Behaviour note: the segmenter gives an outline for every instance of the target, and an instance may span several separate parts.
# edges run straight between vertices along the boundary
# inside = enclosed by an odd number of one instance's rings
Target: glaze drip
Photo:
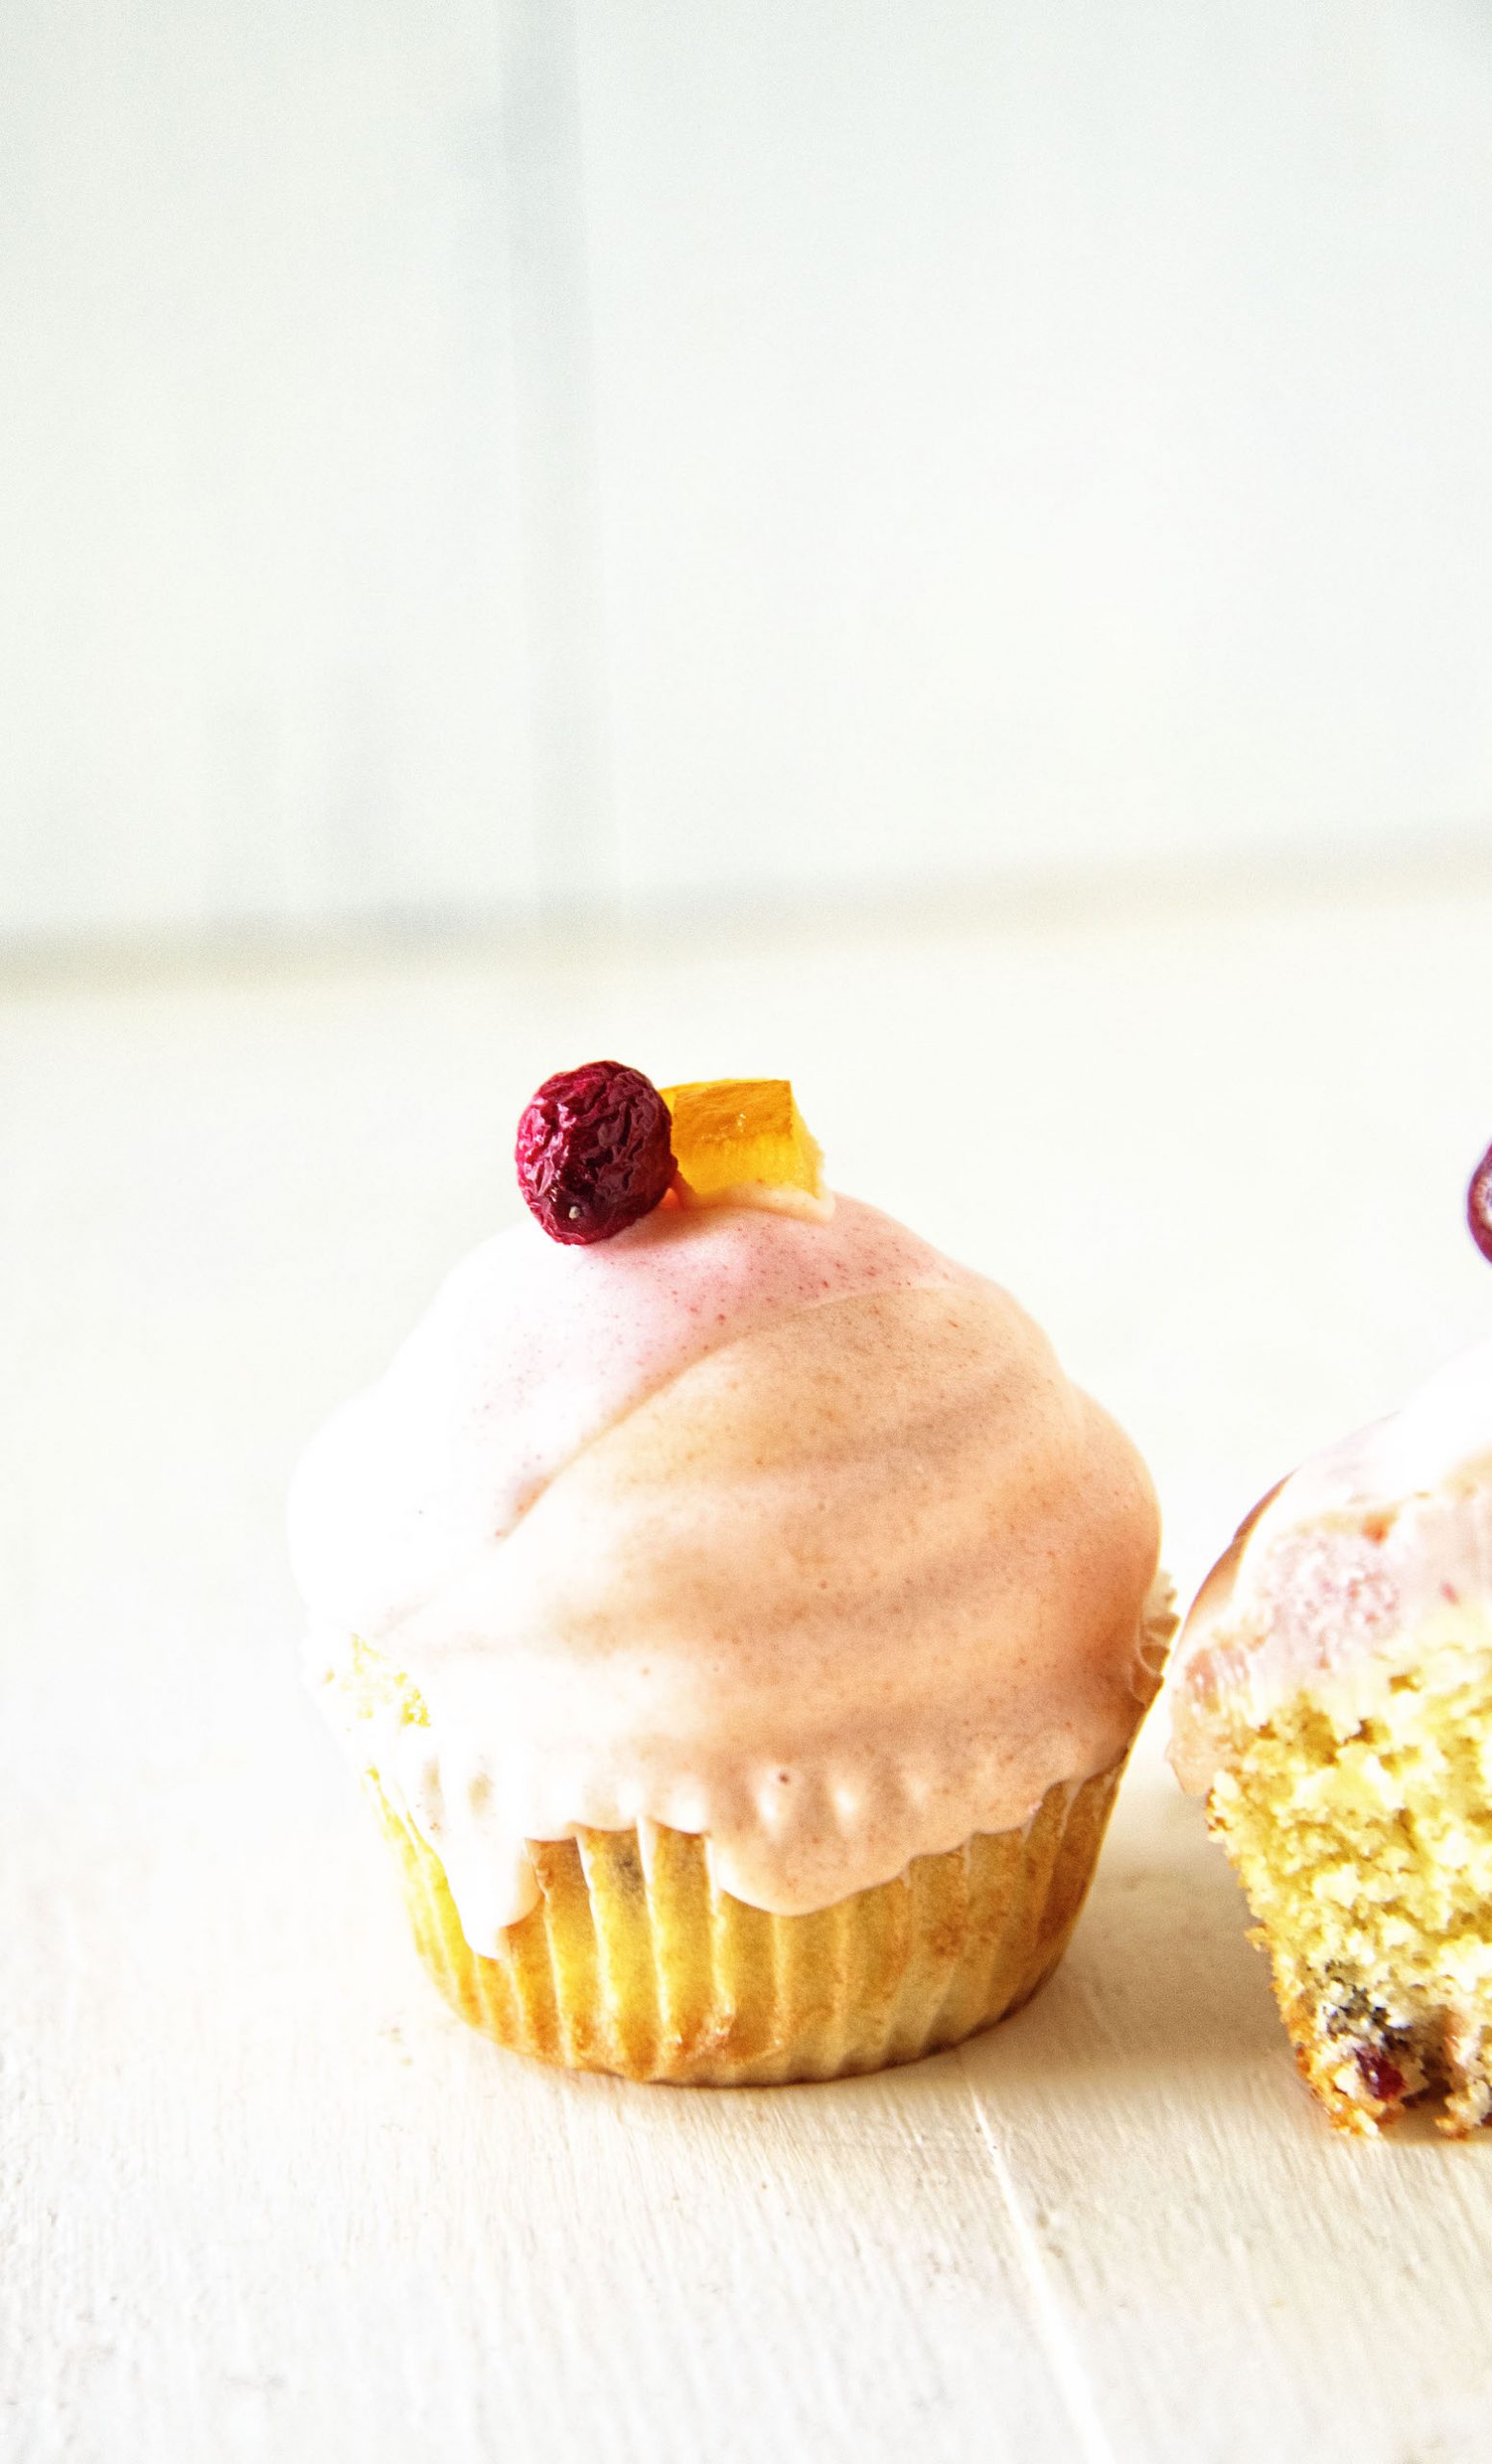
[[[1046,1340],[1010,1296],[868,1209],[843,1199],[824,1224],[759,1212],[661,1213],[594,1251],[561,1251],[526,1227],[486,1245],[453,1276],[383,1381],[335,1419],[307,1455],[292,1502],[295,1552],[331,1706],[355,1707],[355,1750],[443,1859],[470,1943],[481,1951],[532,1903],[524,1841],[654,1822],[707,1835],[715,1879],[737,1897],[778,1913],[807,1912],[901,1872],[911,1858],[1023,1822],[1054,1781],[1088,1779],[1122,1756],[1151,1684],[1143,1633],[1159,1536],[1155,1500],[1140,1458],[1111,1420],[1066,1379]],[[417,1686],[424,1719],[402,1717],[398,1687],[372,1714],[350,1663],[355,1635]]]

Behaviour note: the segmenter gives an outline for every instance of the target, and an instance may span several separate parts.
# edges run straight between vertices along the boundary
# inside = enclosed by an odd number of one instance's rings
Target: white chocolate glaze
[[[1492,1340],[1474,1347],[1439,1371],[1397,1412],[1342,1440],[1306,1463],[1262,1501],[1205,1581],[1186,1620],[1172,1673],[1172,1763],[1185,1788],[1204,1794],[1240,1733],[1257,1729],[1289,1698],[1309,1691],[1341,1722],[1365,1713],[1409,1650],[1428,1650],[1472,1628],[1492,1635]]]
[[[562,1249],[528,1223],[485,1245],[454,1273],[378,1385],[337,1415],[308,1451],[292,1492],[293,1556],[314,1620],[313,1652],[358,1756],[442,1858],[469,1941],[481,1952],[533,1902],[526,1841],[653,1822],[707,1835],[715,1879],[739,1898],[785,1914],[815,1909],[902,1871],[911,1859],[1024,1821],[1053,1783],[1085,1779],[1122,1756],[1155,1682],[1145,1614],[1156,1564],[1159,1519],[1145,1467],[1114,1423],[1067,1380],[1043,1336],[1010,1297],[868,1208],[841,1198],[827,1223],[759,1211],[664,1209],[611,1243]],[[415,1723],[349,1679],[354,1635],[414,1681],[428,1718]]]

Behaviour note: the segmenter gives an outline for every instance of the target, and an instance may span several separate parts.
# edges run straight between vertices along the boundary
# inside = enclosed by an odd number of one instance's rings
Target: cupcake
[[[529,1213],[457,1266],[381,1379],[331,1419],[298,1467],[291,1502],[292,1555],[310,1614],[312,1681],[369,1785],[402,1871],[418,1949],[456,2010],[501,2042],[555,2063],[654,2080],[729,2085],[830,2077],[909,2060],[988,2026],[1033,1995],[1060,1960],[1088,1887],[1119,1775],[1159,1675],[1171,1621],[1157,1572],[1157,1504],[1142,1460],[1110,1418],[1068,1381],[1043,1335],[1007,1294],[868,1206],[833,1195],[785,1081],[656,1089],[609,1062],[550,1080],[522,1116],[517,1168]]]
[[[1203,1586],[1186,1621],[1174,1670],[1172,1763],[1184,1787],[1206,1798],[1209,1827],[1226,1848],[1248,1895],[1299,2067],[1334,2124],[1370,2134],[1426,2090],[1445,2091],[1442,2128],[1460,2137],[1492,2115],[1492,1343],[1481,1343],[1440,1371],[1399,1411],[1325,1450],[1277,1486],[1251,1514]],[[1485,1243],[1492,1255],[1492,1214],[1482,1202]]]

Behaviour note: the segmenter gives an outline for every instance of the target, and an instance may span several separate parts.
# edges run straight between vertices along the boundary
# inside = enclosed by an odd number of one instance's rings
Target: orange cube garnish
[[[755,1205],[824,1219],[834,1203],[823,1184],[821,1150],[807,1129],[786,1080],[730,1080],[667,1087],[660,1091],[672,1116],[672,1144],[678,1169],[673,1187],[684,1206]]]

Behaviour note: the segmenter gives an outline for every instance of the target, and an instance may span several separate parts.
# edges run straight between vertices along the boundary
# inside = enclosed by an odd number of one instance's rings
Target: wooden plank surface
[[[1031,2011],[958,2056],[847,2086],[726,2096],[554,2077],[491,2051],[447,2015],[414,1964],[374,1833],[300,1692],[279,1506],[294,1450],[330,1401],[377,1366],[446,1264],[512,1209],[504,1153],[518,1099],[552,1065],[615,1048],[664,1077],[789,1068],[839,1178],[1012,1283],[1151,1454],[1186,1582],[1264,1482],[1309,1445],[1365,1415],[1492,1317],[1492,1285],[1458,1226],[1460,1179],[1492,1130],[1482,988],[1492,882],[1446,893],[1011,928],[979,916],[912,930],[497,947],[219,975],[35,981],[0,1001],[0,1334],[7,1369],[0,1477],[0,2454],[11,2459],[558,2459],[956,2458],[1438,2464],[1492,2456],[1490,2145],[1445,2146],[1418,2123],[1377,2147],[1337,2143],[1299,2091],[1226,1872],[1146,1740],[1068,1963]]]

